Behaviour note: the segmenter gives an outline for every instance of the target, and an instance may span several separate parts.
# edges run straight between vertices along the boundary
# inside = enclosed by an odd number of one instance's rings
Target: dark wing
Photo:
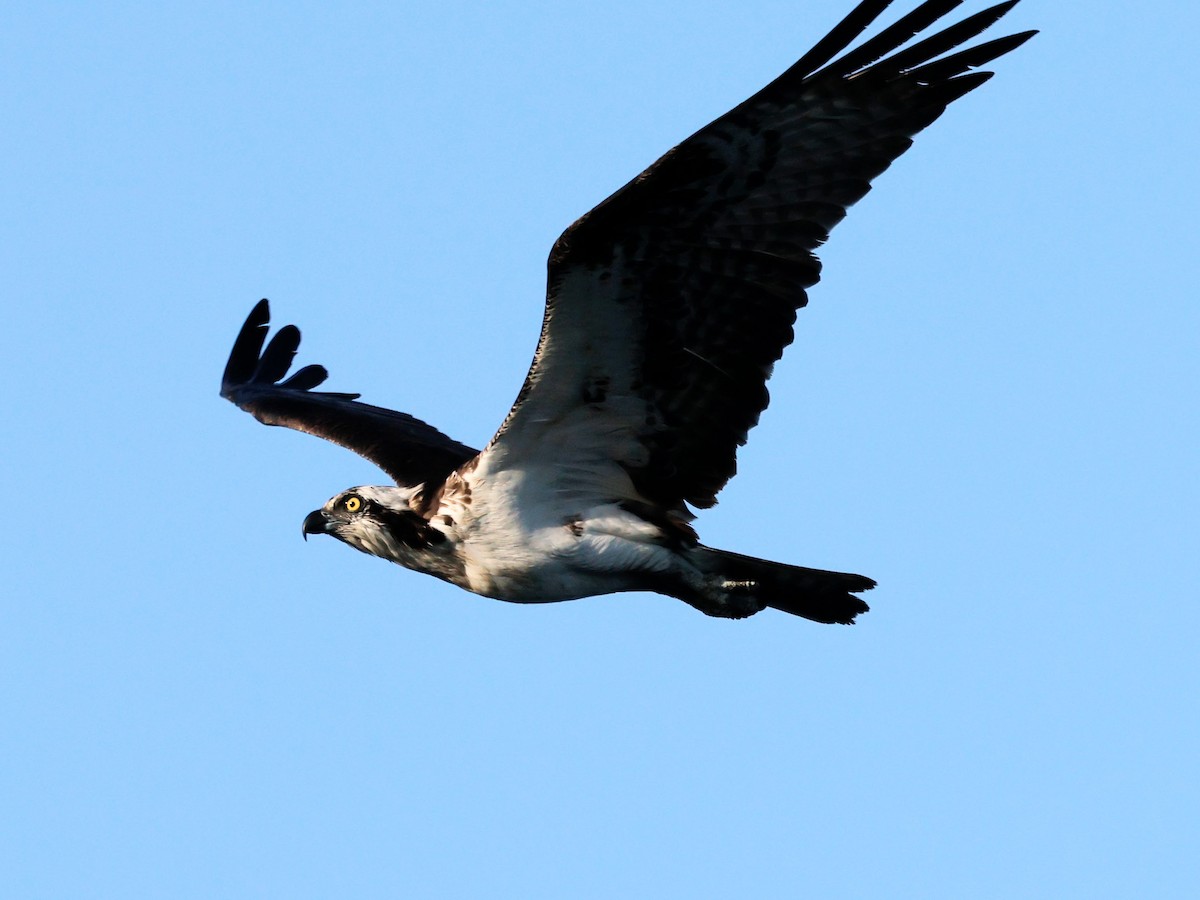
[[[284,426],[324,438],[356,452],[379,466],[400,485],[413,486],[424,483],[438,483],[477,452],[407,414],[357,402],[358,394],[312,391],[329,377],[323,365],[308,365],[284,380],[300,344],[300,331],[291,324],[280,329],[263,350],[269,323],[269,305],[265,298],[254,307],[235,341],[222,380],[221,395],[265,424]]]
[[[550,252],[545,319],[534,361],[514,408],[492,443],[496,466],[526,465],[549,444],[577,463],[595,464],[607,446],[641,496],[669,507],[708,507],[736,469],[735,453],[769,402],[765,382],[793,335],[794,312],[806,303],[806,289],[818,281],[820,265],[813,252],[875,178],[910,147],[912,137],[939,117],[949,104],[989,79],[992,73],[968,71],[1018,47],[1035,32],[1004,37],[936,59],[989,27],[1017,2],[999,4],[900,51],[908,40],[958,5],[961,0],[930,0],[832,63],[889,4],[889,0],[866,0],[804,57],[771,84],[679,145],[565,231]]]

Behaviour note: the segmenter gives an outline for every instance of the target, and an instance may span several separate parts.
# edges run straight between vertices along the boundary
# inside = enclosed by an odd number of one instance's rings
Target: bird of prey
[[[480,452],[406,414],[362,403],[356,394],[316,391],[328,372],[313,364],[287,375],[299,345],[300,331],[287,324],[267,343],[268,301],[257,303],[235,340],[220,393],[265,424],[289,427],[333,441],[377,464],[395,484],[350,488],[304,518],[303,534],[329,534],[357,549],[488,597],[520,603],[552,602],[623,591],[651,591],[675,597],[712,616],[741,619],[769,607],[824,623],[850,623],[869,608],[857,594],[875,586],[868,577],[767,561],[704,546],[692,526],[693,510],[708,508],[736,470],[736,453],[768,404],[767,380],[793,335],[793,323],[821,269],[814,252],[870,185],[952,103],[992,77],[975,69],[1018,47],[1036,32],[1022,32],[962,48],[1011,9],[1017,0],[1001,3],[909,44],[962,1],[929,0],[853,46],[892,0],[865,0],[779,78],[675,147],[564,231],[550,250],[544,320],[531,367],[510,412]]]

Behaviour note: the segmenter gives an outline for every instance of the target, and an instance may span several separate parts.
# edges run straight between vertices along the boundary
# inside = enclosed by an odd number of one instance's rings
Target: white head
[[[419,491],[419,487],[360,486],[341,492],[332,498],[320,509],[309,514],[303,522],[303,535],[328,534],[363,552],[401,563],[415,550],[436,542],[441,533],[432,534],[427,521],[412,509],[411,502]]]

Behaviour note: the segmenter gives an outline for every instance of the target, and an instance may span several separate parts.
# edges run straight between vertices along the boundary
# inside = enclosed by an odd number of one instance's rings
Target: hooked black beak
[[[302,535],[306,541],[309,534],[323,534],[328,533],[328,527],[330,522],[324,510],[315,510],[307,515],[303,523],[302,530]]]

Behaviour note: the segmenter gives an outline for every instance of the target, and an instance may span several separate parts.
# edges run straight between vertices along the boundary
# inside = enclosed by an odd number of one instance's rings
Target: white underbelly
[[[514,527],[512,520],[501,526],[487,517],[474,521],[474,527],[461,534],[458,549],[463,561],[468,590],[497,599],[528,603],[560,601],[635,588],[644,583],[646,573],[665,572],[680,564],[676,553],[664,545],[660,529],[613,504],[590,508],[577,516],[561,517],[558,523],[529,528]]]

